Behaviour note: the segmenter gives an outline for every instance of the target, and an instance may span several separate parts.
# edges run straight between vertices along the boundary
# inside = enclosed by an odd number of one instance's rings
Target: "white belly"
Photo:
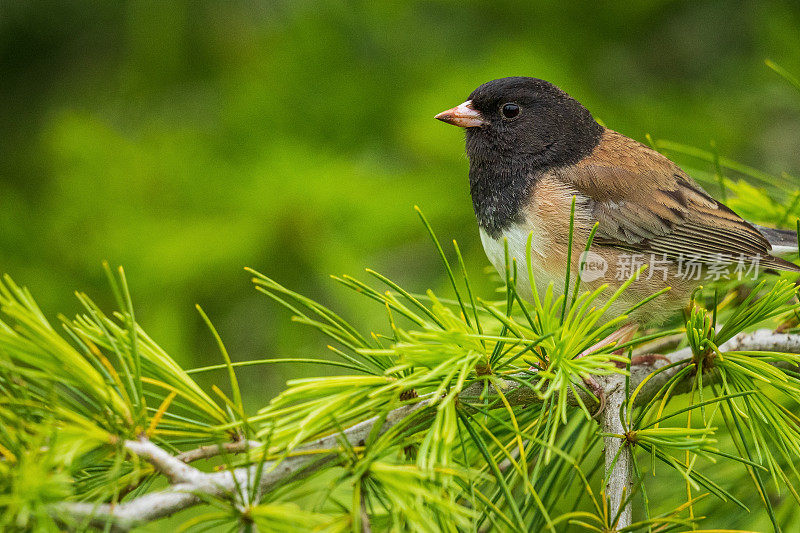
[[[567,265],[546,265],[544,255],[545,247],[549,245],[544,241],[541,230],[534,224],[516,224],[505,230],[499,238],[494,239],[481,229],[480,234],[484,249],[490,261],[504,280],[506,267],[504,241],[508,242],[509,259],[513,269],[513,259],[517,264],[517,289],[520,295],[527,299],[532,297],[530,280],[528,278],[526,249],[528,239],[532,232],[531,251],[531,264],[539,294],[543,295],[549,284],[553,283],[555,296],[563,294],[564,277],[555,275],[550,271],[561,272]]]

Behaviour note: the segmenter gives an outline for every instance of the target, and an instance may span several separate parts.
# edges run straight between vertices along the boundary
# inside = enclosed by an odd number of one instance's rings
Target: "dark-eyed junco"
[[[504,239],[508,239],[509,253],[519,264],[518,286],[523,293],[530,291],[525,252],[527,239],[532,232],[532,266],[539,292],[552,282],[557,292],[563,291],[567,260],[571,203],[575,196],[573,274],[580,270],[590,289],[605,283],[618,286],[643,264],[649,267],[613,308],[619,312],[668,285],[673,289],[641,319],[666,318],[668,309],[684,306],[692,289],[715,278],[753,276],[764,270],[800,270],[798,266],[771,254],[798,252],[795,233],[756,227],[713,198],[668,158],[640,143],[598,124],[587,109],[559,88],[543,80],[526,77],[510,77],[491,81],[477,88],[465,103],[437,115],[436,119],[465,128],[471,193],[485,251],[496,268],[505,270]],[[600,223],[590,254],[582,254],[594,223]]]

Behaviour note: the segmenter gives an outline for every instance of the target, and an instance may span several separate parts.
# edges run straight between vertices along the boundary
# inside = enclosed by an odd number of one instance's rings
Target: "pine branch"
[[[243,453],[249,449],[261,447],[263,445],[259,441],[243,440],[242,441],[223,443],[216,445],[211,445],[203,446],[178,454],[176,458],[186,464],[200,460],[214,457],[225,454],[236,454]]]
[[[146,494],[130,501],[115,505],[78,502],[61,503],[54,508],[55,514],[63,520],[70,519],[70,523],[88,523],[97,527],[103,527],[110,522],[116,531],[126,531],[132,528],[170,515],[196,505],[209,498],[231,498],[239,502],[246,502],[253,480],[258,479],[258,492],[262,493],[271,490],[282,482],[300,480],[315,472],[338,457],[340,434],[332,434],[307,444],[285,459],[267,462],[261,467],[260,478],[258,464],[229,471],[206,473],[196,470],[148,441],[145,446],[133,446],[137,450],[142,450],[148,460],[153,457],[159,468],[164,467],[169,470],[179,464],[198,473],[190,482],[178,482],[163,490]],[[355,425],[345,431],[344,436],[352,445],[363,445],[375,423],[374,418]],[[427,399],[417,403],[396,409],[387,416],[381,432],[388,430],[406,417],[426,406]]]
[[[201,481],[202,472],[188,465],[177,457],[170,454],[159,447],[147,439],[143,437],[136,441],[130,440],[125,442],[125,448],[132,452],[141,458],[146,460],[154,466],[157,471],[161,473],[169,480],[170,484],[195,484]]]
[[[101,527],[110,522],[116,530],[123,531],[167,516],[200,503],[209,498],[231,498],[246,506],[252,483],[258,476],[258,465],[237,468],[230,471],[205,473],[185,464],[186,454],[172,456],[149,441],[127,441],[126,447],[158,468],[172,483],[168,489],[150,493],[117,505],[64,502],[55,506],[54,513],[66,521],[92,524]],[[303,479],[340,457],[340,439],[344,438],[353,446],[362,446],[379,419],[375,417],[350,427],[341,434],[335,434],[320,438],[295,450],[283,459],[267,462],[262,466],[257,492],[264,493],[285,482]],[[800,335],[782,334],[767,330],[760,330],[753,333],[739,335],[720,347],[720,351],[767,351],[800,354]],[[624,383],[619,375],[596,376],[597,382],[609,401],[601,419],[605,433],[624,434],[623,425],[619,418],[620,408],[625,399]],[[612,504],[611,515],[616,515],[620,502],[629,501],[631,471],[630,454],[622,449],[608,478],[607,494]],[[657,359],[650,364],[632,365],[630,375],[630,386],[633,390],[646,380],[654,371],[667,365],[691,360],[691,349],[686,348]],[[506,400],[512,405],[524,405],[540,401],[531,389],[514,380],[500,380]],[[684,365],[676,365],[649,378],[636,398],[636,405],[645,404],[652,399],[664,383],[677,373]],[[422,396],[418,402],[395,409],[387,414],[379,433],[383,433],[414,413],[424,414],[430,400]],[[484,384],[478,381],[461,392],[459,398],[467,402],[477,400],[485,391]],[[606,437],[606,465],[610,466],[623,441],[616,437]],[[631,523],[630,503],[620,513],[618,528]],[[596,405],[596,399],[588,392],[580,391],[581,399],[588,405]],[[212,452],[193,450],[189,458]],[[676,388],[675,393],[685,392],[689,386],[683,389]],[[710,378],[703,383],[709,384],[714,381]]]
[[[633,480],[633,461],[631,449],[623,439],[612,437],[604,437],[605,444],[606,493],[609,503],[609,511],[612,517],[618,515],[617,521],[614,525],[615,529],[621,529],[631,525],[632,521],[632,506],[626,505],[620,512],[620,506],[630,495],[634,485]],[[620,418],[620,410],[626,400],[623,380],[618,380],[618,386],[608,394],[606,406],[602,414],[601,421],[602,432],[606,434],[624,435],[626,430]]]

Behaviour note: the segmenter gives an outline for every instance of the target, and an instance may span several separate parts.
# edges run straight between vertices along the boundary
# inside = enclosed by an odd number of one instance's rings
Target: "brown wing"
[[[669,159],[642,144],[610,130],[606,130],[600,143],[591,156],[562,172],[564,180],[576,188],[583,198],[583,205],[600,224],[595,239],[596,243],[645,253],[662,254],[672,258],[691,257],[706,263],[737,262],[742,259],[757,260],[766,268],[800,270],[793,264],[770,255],[771,245],[761,233],[731,210],[715,200]]]

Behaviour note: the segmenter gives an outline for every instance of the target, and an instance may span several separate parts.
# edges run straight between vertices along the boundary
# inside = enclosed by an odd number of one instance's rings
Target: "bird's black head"
[[[510,77],[491,81],[480,86],[468,97],[473,109],[479,113],[482,121],[480,126],[466,128],[467,151],[470,158],[492,158],[499,162],[507,158],[528,158],[532,165],[543,169],[573,164],[592,151],[599,141],[602,130],[587,109],[555,85],[540,79],[524,77]]]
[[[470,160],[470,179],[473,202],[480,225],[494,237],[520,218],[520,212],[532,184],[536,178],[549,170],[574,164],[591,153],[600,140],[603,130],[586,108],[553,84],[540,79],[525,77],[507,77],[487,82],[476,89],[462,105],[439,114],[436,119],[465,128],[467,154]]]

